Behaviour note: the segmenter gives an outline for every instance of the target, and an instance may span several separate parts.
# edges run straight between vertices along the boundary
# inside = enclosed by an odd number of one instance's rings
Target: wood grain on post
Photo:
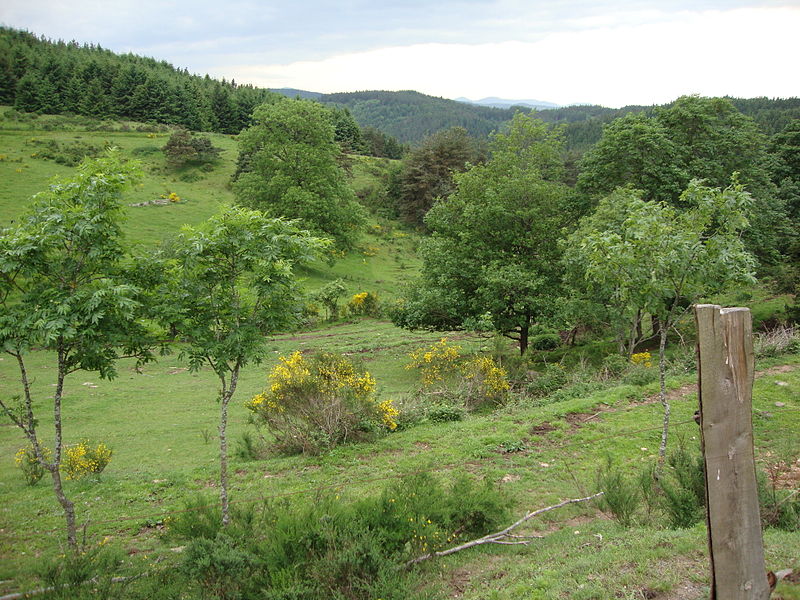
[[[770,591],[766,576],[756,479],[752,427],[752,393],[754,374],[751,315],[748,308],[721,309],[718,305],[696,305],[695,310],[698,339],[700,421],[705,468],[708,536],[711,565],[711,600],[768,600]]]

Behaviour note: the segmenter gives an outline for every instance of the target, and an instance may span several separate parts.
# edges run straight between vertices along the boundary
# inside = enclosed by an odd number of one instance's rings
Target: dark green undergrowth
[[[107,577],[89,581],[98,574],[112,572],[120,563],[117,553],[97,550],[47,563],[41,570],[43,582],[58,589],[48,595],[53,598],[150,598],[174,598],[312,600],[323,598],[355,600],[407,600],[431,598],[435,591],[420,587],[421,569],[409,570],[404,564],[410,559],[501,527],[508,517],[511,501],[488,481],[479,482],[462,475],[446,485],[427,473],[417,473],[390,484],[379,494],[349,502],[335,494],[320,495],[310,500],[289,499],[233,507],[231,523],[223,528],[216,498],[198,497],[188,501],[183,511],[167,522],[166,540],[183,544],[177,563],[170,567],[171,575],[168,581],[158,574],[157,564],[148,576],[112,587]]]

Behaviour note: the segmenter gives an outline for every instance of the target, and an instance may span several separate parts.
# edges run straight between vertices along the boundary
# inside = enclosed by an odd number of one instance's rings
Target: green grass
[[[343,446],[321,457],[276,457],[250,462],[233,459],[232,498],[238,501],[329,486],[348,498],[376,492],[388,478],[422,469],[446,474],[463,470],[492,481],[517,501],[518,513],[593,491],[595,472],[608,453],[632,471],[655,456],[659,438],[660,404],[641,401],[651,396],[656,388],[624,385],[607,388],[588,396],[539,407],[521,404],[447,424],[425,424],[386,436],[373,443]],[[119,378],[108,383],[82,373],[71,376],[65,398],[65,427],[68,442],[84,437],[106,442],[116,450],[111,465],[95,480],[67,482],[67,492],[76,502],[80,522],[88,521],[91,540],[109,536],[130,555],[128,569],[144,569],[143,555],[172,557],[154,526],[196,492],[216,494],[217,452],[215,434],[218,407],[214,401],[215,380],[210,372],[191,373],[174,357],[168,357],[138,374],[122,363]],[[687,567],[697,583],[705,581],[704,536],[700,529],[676,532],[651,527],[627,531],[599,516],[593,507],[575,506],[532,522],[530,531],[553,534],[527,548],[494,548],[467,552],[442,562],[436,569],[469,571],[465,598],[564,597],[577,581],[588,592],[605,588],[604,595],[580,597],[610,598],[635,584],[651,589],[675,588]],[[32,556],[52,554],[61,535],[62,517],[47,480],[28,488],[13,463],[13,453],[23,444],[19,432],[5,422],[0,429],[0,527],[2,535],[0,578],[28,583]],[[366,320],[274,339],[277,354],[300,348],[334,350],[361,356],[390,396],[414,390],[414,374],[402,368],[405,351],[435,339],[431,334],[420,336],[394,330],[388,324]],[[784,434],[800,427],[800,369],[758,378],[754,396],[757,458],[769,461],[798,454],[793,438]],[[230,439],[235,440],[249,427],[243,402],[264,385],[265,367],[246,369],[231,410]],[[697,426],[691,420],[697,397],[690,394],[673,400],[673,444],[679,437],[696,444]],[[784,569],[790,559],[786,543],[800,544],[800,534],[767,532],[767,550],[771,566]],[[35,352],[32,368],[40,398],[48,393],[52,356]],[[7,357],[0,364],[0,384],[10,391],[15,382],[14,366]],[[596,549],[595,563],[577,568],[574,560],[585,554],[586,545]],[[44,439],[50,436],[46,399],[38,400]],[[670,379],[673,390],[692,381],[693,375]],[[800,356],[780,361],[800,366]],[[442,575],[435,585],[447,585],[449,575]],[[545,423],[546,434],[536,430]]]

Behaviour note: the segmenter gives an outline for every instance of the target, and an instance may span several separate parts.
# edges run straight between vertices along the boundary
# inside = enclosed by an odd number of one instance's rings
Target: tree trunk
[[[530,318],[527,318],[524,324],[520,326],[520,334],[519,341],[520,355],[524,355],[528,348],[529,340],[529,336]]]
[[[224,377],[221,377],[223,387],[223,391],[221,399],[221,410],[219,428],[220,452],[220,496],[222,511],[222,521],[224,527],[230,523],[228,490],[228,450],[226,430],[227,426],[227,411],[229,402],[235,391],[237,385],[239,370],[238,363],[231,372],[230,385],[226,390]]]
[[[52,476],[54,491],[59,502],[64,510],[67,528],[67,540],[71,550],[77,553],[78,549],[74,505],[66,496],[63,489],[60,473],[63,449],[61,403],[63,392],[64,379],[66,372],[66,352],[63,347],[63,343],[59,339],[58,350],[58,366],[57,381],[54,396],[54,427],[55,431],[54,446],[54,459],[52,464],[46,465]]]
[[[659,451],[658,470],[663,464],[665,457],[670,416],[670,405],[667,398],[665,380],[666,370],[665,353],[665,349],[667,338],[667,328],[663,322],[660,331],[659,354],[659,369],[660,399],[664,408],[663,427]]]
[[[642,321],[643,321],[641,309],[640,308],[637,312],[635,319],[635,332],[637,343],[638,343],[644,338],[642,327]]]

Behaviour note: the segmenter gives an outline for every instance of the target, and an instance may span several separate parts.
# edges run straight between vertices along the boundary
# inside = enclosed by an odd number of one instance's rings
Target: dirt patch
[[[414,446],[419,448],[423,450],[430,450],[432,446],[429,443],[425,442],[421,442],[417,441],[419,442],[414,442]]]
[[[556,430],[557,428],[549,422],[545,422],[534,426],[530,428],[529,433],[532,435],[544,435],[551,432]]]
[[[456,569],[450,573],[449,580],[449,586],[451,590],[449,597],[454,598],[460,598],[466,590],[469,584],[471,572],[465,569]]]
[[[767,375],[772,375],[786,373],[791,372],[800,368],[798,365],[779,365],[774,367],[760,371],[755,374],[756,378],[761,377]]]
[[[586,423],[599,420],[600,415],[604,412],[609,412],[613,410],[612,408],[600,406],[596,413],[568,413],[564,418],[570,426],[571,431],[575,431],[581,427]]]

